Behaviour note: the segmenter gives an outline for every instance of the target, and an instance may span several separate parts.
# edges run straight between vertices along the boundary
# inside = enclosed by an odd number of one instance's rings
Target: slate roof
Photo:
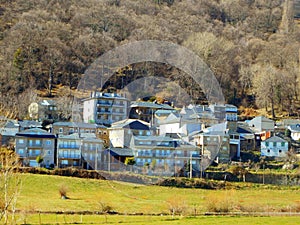
[[[113,123],[109,129],[115,129],[124,128],[138,130],[149,130],[149,124],[143,121],[135,119],[127,119]]]
[[[288,142],[282,138],[281,138],[277,136],[273,136],[269,138],[262,142]]]
[[[19,123],[20,127],[27,128],[33,128],[37,127],[41,128],[42,126],[41,122],[34,121],[30,120],[24,120],[22,121],[18,121],[18,125]]]
[[[40,100],[39,104],[45,106],[51,106],[49,105],[55,106],[56,104],[54,100],[49,100],[45,99],[41,101]]]
[[[174,110],[174,108],[166,104],[160,104],[149,102],[137,101],[135,101],[131,103],[130,107],[132,108],[136,107],[140,107],[156,109],[173,110]]]
[[[170,142],[175,140],[169,137],[163,136],[154,136],[150,135],[152,136],[133,136],[135,140],[146,141],[168,141]]]
[[[300,132],[300,124],[294,124],[296,125],[291,125],[289,126],[290,130],[296,132]]]
[[[110,148],[110,154],[113,156],[124,156],[133,157],[134,155],[132,149],[126,148]]]
[[[55,138],[57,137],[53,134],[49,133],[46,131],[42,129],[38,128],[31,128],[33,129],[28,129],[23,131],[16,134],[16,136],[32,137],[43,138]]]
[[[250,128],[246,129],[248,128],[238,126],[236,132],[238,133],[249,134],[253,134],[253,133]]]
[[[54,125],[53,126],[71,127],[86,128],[91,129],[95,129],[99,126],[96,124],[87,123],[79,122],[56,122],[52,124]]]

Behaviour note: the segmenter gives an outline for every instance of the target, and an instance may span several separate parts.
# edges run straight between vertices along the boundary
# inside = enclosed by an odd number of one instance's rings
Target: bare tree
[[[12,151],[5,148],[1,148],[0,153],[0,189],[3,190],[0,194],[0,220],[4,218],[4,224],[9,224],[9,216],[10,212],[13,220],[14,218],[15,208],[17,201],[18,194],[20,193],[22,183],[20,174],[18,173],[18,169],[20,165],[18,156]]]

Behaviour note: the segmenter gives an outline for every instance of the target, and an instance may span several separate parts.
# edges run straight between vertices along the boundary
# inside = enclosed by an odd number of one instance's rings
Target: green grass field
[[[204,212],[215,211],[230,212],[234,213],[271,212],[269,213],[283,212],[292,213],[300,210],[300,187],[281,187],[245,184],[239,184],[240,189],[221,190],[185,189],[155,186],[148,186],[119,182],[55,176],[24,174],[22,178],[22,189],[18,198],[17,207],[20,212],[17,216],[17,223],[22,224],[26,223],[33,224],[55,224],[64,223],[73,224],[77,223],[90,224],[102,224],[106,221],[104,215],[81,215],[84,211],[88,211],[92,212],[101,211],[100,203],[111,207],[113,211],[120,213],[122,215],[107,215],[107,220],[109,224],[188,224],[230,224],[234,223],[241,224],[300,224],[300,217],[287,216],[281,217],[265,217],[244,216],[240,217],[234,216],[204,216]],[[68,190],[67,195],[69,199],[61,199],[58,191],[61,185],[66,186]],[[61,212],[76,212],[76,215],[67,215],[43,214],[46,212]],[[170,208],[175,209],[180,213],[173,218],[170,214]],[[144,214],[141,216],[132,216],[135,214]],[[41,212],[40,216],[37,212]],[[197,217],[193,217],[196,213]]]

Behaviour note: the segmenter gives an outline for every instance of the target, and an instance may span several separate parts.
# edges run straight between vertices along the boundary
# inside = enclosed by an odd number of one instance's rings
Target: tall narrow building
[[[92,92],[89,98],[83,99],[83,119],[85,123],[94,123],[109,126],[113,123],[122,120],[126,119],[128,114],[128,106],[129,100],[126,98],[116,93],[115,93]]]

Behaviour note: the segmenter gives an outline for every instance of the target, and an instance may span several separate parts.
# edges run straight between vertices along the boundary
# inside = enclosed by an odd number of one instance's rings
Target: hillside
[[[196,53],[211,69],[220,83],[227,102],[246,107],[266,108],[270,111],[286,112],[291,115],[298,111],[299,87],[298,79],[300,35],[299,28],[294,26],[292,6],[283,0],[230,0],[226,1],[210,0],[193,1],[167,0],[154,1],[134,0],[88,0],[84,1],[74,0],[70,1],[46,0],[13,0],[0,2],[0,42],[1,46],[0,59],[0,86],[1,90],[0,109],[1,114],[8,114],[12,117],[26,118],[28,104],[43,95],[58,98],[63,105],[71,101],[68,96],[72,97],[80,79],[93,61],[106,52],[120,45],[139,40],[164,40],[184,46]],[[198,85],[184,72],[169,65],[150,62],[143,62],[119,68],[111,79],[102,87],[106,90],[111,91],[119,90],[138,78],[152,76],[164,77],[169,81],[158,95],[167,98],[174,93],[174,82],[178,85],[197,103],[206,103],[206,99]],[[181,106],[187,102],[178,96],[176,105]],[[56,93],[56,87],[64,87],[64,91]]]

